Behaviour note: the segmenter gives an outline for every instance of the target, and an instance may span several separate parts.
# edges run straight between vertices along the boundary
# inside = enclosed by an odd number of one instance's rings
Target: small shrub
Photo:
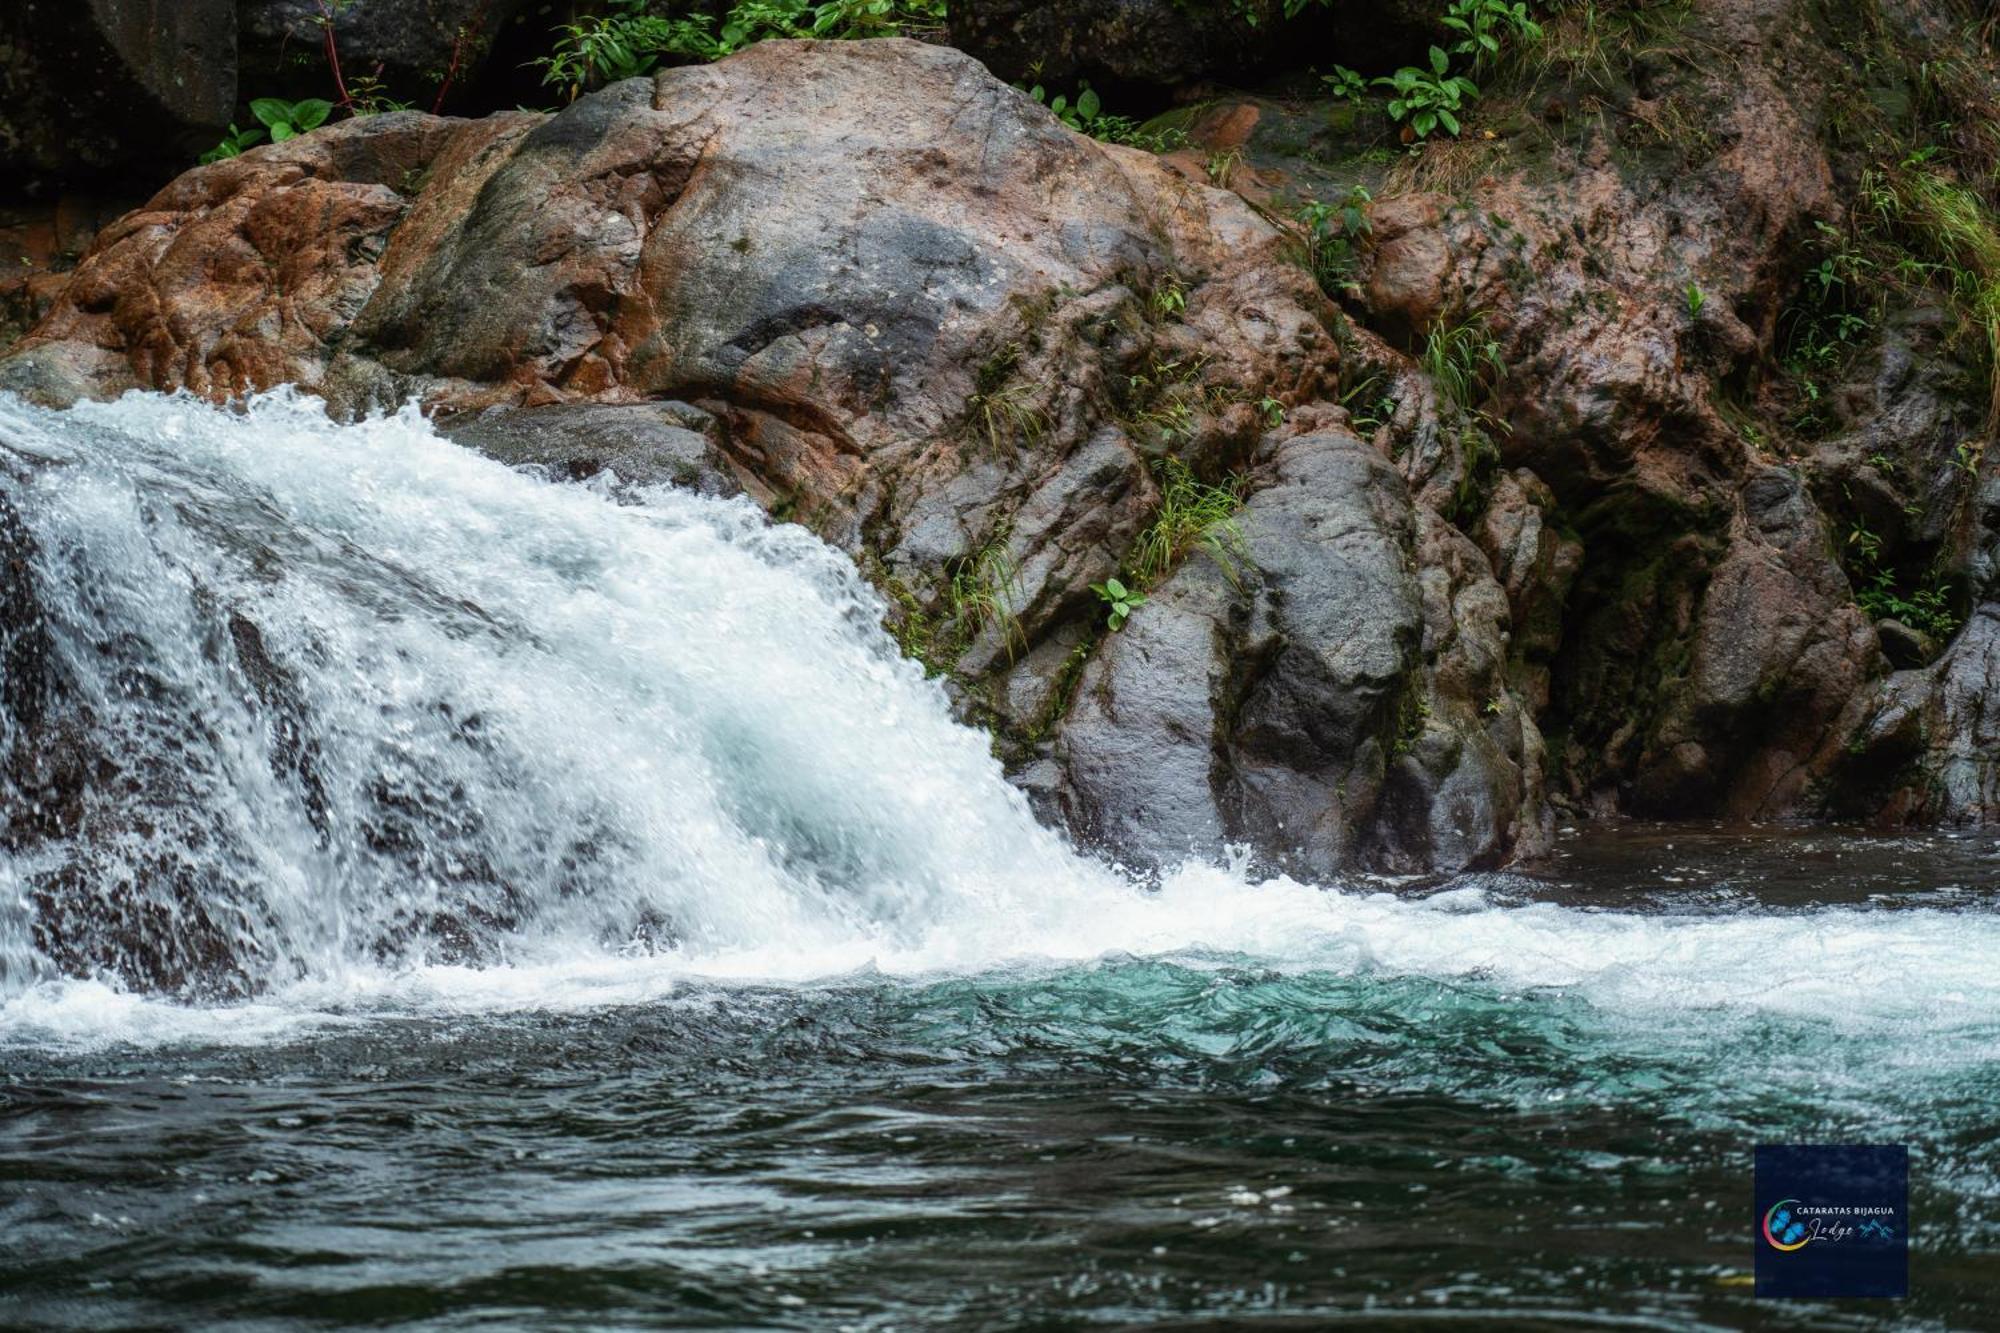
[[[1449,57],[1440,47],[1432,46],[1429,52],[1430,70],[1407,66],[1396,70],[1393,75],[1374,79],[1375,84],[1389,87],[1394,94],[1387,107],[1392,120],[1406,124],[1414,138],[1423,139],[1441,127],[1454,137],[1462,131],[1459,115],[1466,100],[1479,97],[1479,89],[1469,78],[1449,74]]]
[[[1474,71],[1482,69],[1501,53],[1503,36],[1527,42],[1539,41],[1543,35],[1541,27],[1528,16],[1526,4],[1521,0],[1453,0],[1440,22],[1462,36],[1451,48],[1454,54],[1471,56]]]
[[[1356,183],[1338,205],[1318,200],[1310,201],[1295,214],[1305,240],[1307,265],[1324,292],[1333,297],[1352,292],[1352,274],[1355,266],[1357,245],[1373,231],[1368,212],[1373,200],[1370,190]]]
[[[1366,95],[1368,80],[1358,72],[1343,65],[1335,64],[1331,73],[1321,74],[1320,78],[1332,96],[1354,102],[1360,102]]]

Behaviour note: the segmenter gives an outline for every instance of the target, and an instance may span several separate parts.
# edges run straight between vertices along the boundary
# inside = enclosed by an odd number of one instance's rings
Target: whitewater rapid
[[[1245,864],[1192,864],[1144,886],[1039,825],[978,732],[952,721],[944,694],[881,630],[882,604],[845,558],[799,527],[770,524],[749,502],[529,477],[440,439],[416,410],[335,426],[312,399],[281,392],[233,409],[145,394],[56,413],[0,397],[0,487],[32,540],[32,578],[70,710],[131,781],[62,837],[27,839],[0,861],[0,1042],[261,1041],[392,1013],[560,1009],[659,1001],[694,979],[788,983],[861,975],[927,978],[1136,956],[1318,975],[1434,978],[1502,997],[1556,990],[1620,1028],[1792,1024],[1970,1066],[2000,1058],[2000,916],[1987,908],[1639,914],[1513,902],[1475,883],[1424,898],[1258,877]],[[240,996],[154,999],[108,974],[80,980],[49,955],[51,899],[116,913],[151,894],[157,911],[126,918],[127,934],[199,928],[224,942]],[[132,941],[72,920],[69,933],[112,959]],[[6,745],[41,743],[10,717]]]

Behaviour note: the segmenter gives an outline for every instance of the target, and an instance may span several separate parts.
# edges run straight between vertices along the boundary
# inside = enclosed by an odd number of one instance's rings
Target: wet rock
[[[1429,511],[1414,509],[1395,467],[1351,434],[1299,436],[1278,444],[1238,520],[1240,544],[1227,564],[1204,552],[1191,556],[1086,665],[1057,747],[1073,822],[1132,863],[1155,867],[1245,841],[1269,867],[1320,877],[1355,868],[1454,868],[1506,859],[1538,825],[1540,804],[1522,785],[1523,769],[1539,762],[1539,741],[1504,686],[1507,605],[1478,550]],[[1448,547],[1452,568],[1435,579],[1417,569],[1419,544]]]
[[[1935,659],[1938,652],[1936,641],[1928,634],[1893,618],[1885,618],[1876,622],[1875,627],[1884,655],[1893,666],[1904,669],[1919,667]]]
[[[636,486],[671,485],[717,496],[737,495],[742,490],[718,444],[720,425],[706,412],[681,402],[621,406],[572,404],[533,408],[492,408],[440,422],[438,429],[448,438],[512,466],[536,467],[558,480],[584,481],[608,470],[620,483]]]

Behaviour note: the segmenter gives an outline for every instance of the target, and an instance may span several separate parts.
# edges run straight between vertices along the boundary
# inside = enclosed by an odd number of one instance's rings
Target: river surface
[[[112,793],[51,834],[13,805],[0,878],[0,1326],[31,1328],[1325,1328],[2000,1328],[2000,838],[1641,826],[1569,830],[1545,866],[1437,883],[1307,885],[1203,863],[1142,884],[1039,829],[986,750],[875,627],[881,607],[837,555],[735,503],[535,481],[453,449],[410,414],[342,428],[283,395],[236,414],[157,397],[51,414],[0,399],[5,498],[27,532],[60,732],[10,718],[7,743],[100,746]],[[1909,1143],[1915,1235],[1908,1301],[1795,1304],[1751,1297],[1751,1145],[1825,1140]]]

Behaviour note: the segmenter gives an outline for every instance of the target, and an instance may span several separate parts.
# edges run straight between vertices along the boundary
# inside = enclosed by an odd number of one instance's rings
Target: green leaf
[[[270,128],[290,122],[292,109],[290,104],[280,99],[272,98],[258,98],[250,103],[251,114],[259,121]]]
[[[1459,134],[1461,129],[1459,121],[1449,110],[1440,107],[1437,114],[1439,120],[1451,134],[1455,136]]]
[[[1124,600],[1128,595],[1128,589],[1116,577],[1107,579],[1104,586],[1113,597]]]
[[[326,122],[333,110],[332,103],[322,99],[307,99],[294,104],[290,121],[296,130],[301,133],[311,130]]]
[[[1432,68],[1439,77],[1444,76],[1448,68],[1449,61],[1447,55],[1440,47],[1433,45],[1429,50]]]
[[[1436,125],[1437,115],[1429,109],[1416,114],[1412,121],[1412,125],[1417,135],[1421,137],[1427,137]]]
[[[1078,95],[1076,102],[1076,111],[1080,119],[1087,122],[1096,120],[1101,108],[1101,102],[1098,94],[1086,83]]]
[[[274,143],[283,142],[295,136],[295,132],[289,124],[282,121],[271,125],[271,137]]]

